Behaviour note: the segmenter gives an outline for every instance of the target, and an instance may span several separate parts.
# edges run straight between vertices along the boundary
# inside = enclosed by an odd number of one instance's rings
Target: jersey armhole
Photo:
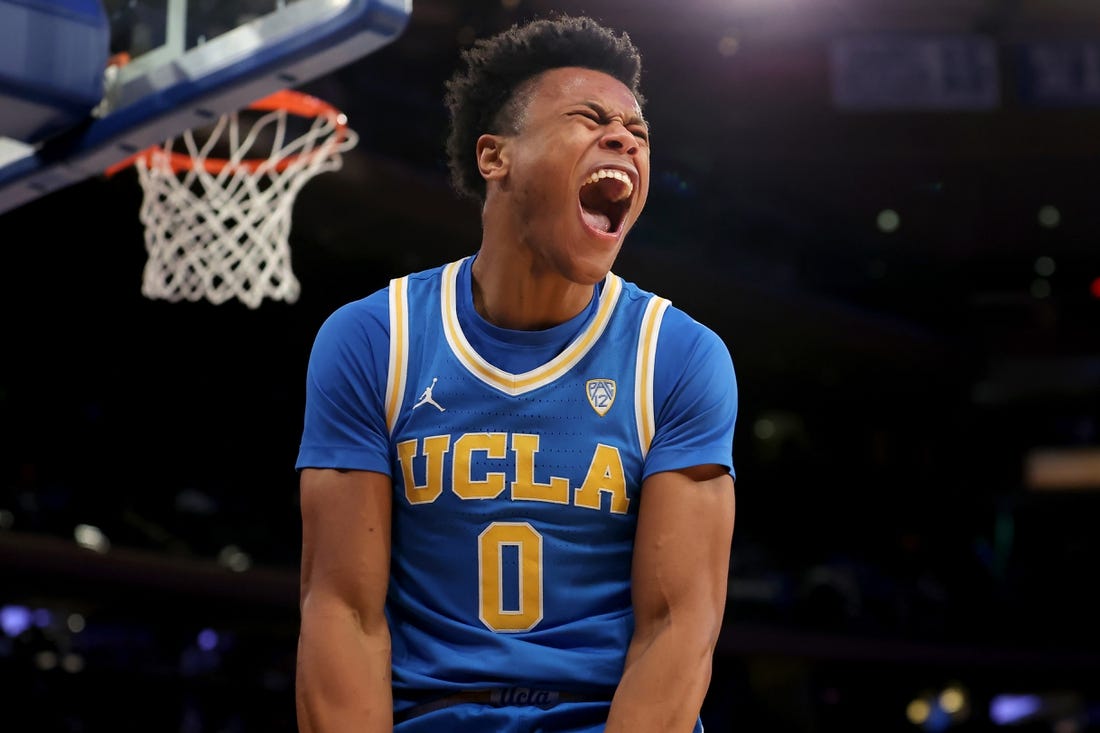
[[[392,436],[397,418],[400,413],[404,397],[408,356],[408,300],[407,293],[408,277],[392,279],[389,288],[389,352],[386,393],[385,397],[386,423],[388,432]]]
[[[654,365],[657,342],[663,316],[670,303],[667,299],[655,296],[648,302],[641,321],[635,372],[635,410],[641,454],[644,459],[647,454],[656,431],[654,397]]]

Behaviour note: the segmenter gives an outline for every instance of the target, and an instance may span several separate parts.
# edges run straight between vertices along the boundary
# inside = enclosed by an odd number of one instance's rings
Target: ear
[[[501,136],[489,134],[482,134],[477,141],[476,148],[479,171],[486,181],[502,179],[506,174],[508,165],[508,151],[505,138]]]

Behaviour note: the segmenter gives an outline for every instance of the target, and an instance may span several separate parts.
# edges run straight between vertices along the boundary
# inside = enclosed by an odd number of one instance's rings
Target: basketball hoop
[[[142,294],[151,299],[196,301],[204,298],[217,305],[235,296],[253,310],[267,297],[292,303],[299,297],[300,285],[292,270],[289,240],[292,208],[297,195],[306,182],[321,173],[341,169],[343,153],[357,145],[358,135],[347,126],[345,116],[325,101],[293,90],[283,90],[252,103],[244,110],[223,115],[205,131],[188,130],[160,145],[151,147],[107,169],[108,176],[133,164],[144,192],[140,213],[148,258],[143,275]]]

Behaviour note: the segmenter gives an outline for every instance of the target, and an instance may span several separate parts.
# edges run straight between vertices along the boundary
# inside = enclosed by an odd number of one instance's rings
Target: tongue
[[[606,232],[610,231],[611,223],[609,216],[597,211],[582,207],[582,212],[583,218],[587,225],[592,228],[602,232]]]

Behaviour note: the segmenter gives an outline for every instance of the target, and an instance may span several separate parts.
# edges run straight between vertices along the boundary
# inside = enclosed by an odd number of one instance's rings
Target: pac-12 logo
[[[593,409],[601,416],[605,415],[611,407],[615,399],[616,393],[616,384],[614,380],[602,378],[600,379],[591,379],[586,382],[586,392],[588,400]]]

